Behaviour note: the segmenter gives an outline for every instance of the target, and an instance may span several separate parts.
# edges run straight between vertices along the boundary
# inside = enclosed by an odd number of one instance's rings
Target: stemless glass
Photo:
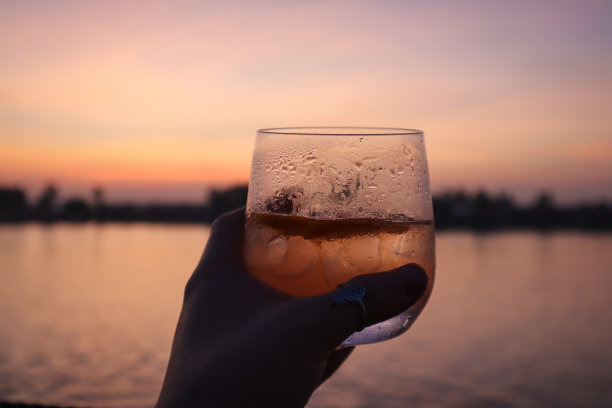
[[[286,293],[296,296],[310,296],[327,292],[358,275],[385,271],[413,262],[423,266],[430,280],[426,292],[416,304],[397,316],[354,333],[343,342],[343,346],[371,343],[390,339],[406,331],[416,318],[429,298],[434,280],[435,252],[433,213],[423,133],[417,130],[381,128],[324,127],[266,129],[258,131],[254,150],[246,210],[245,259],[248,269],[256,278]]]

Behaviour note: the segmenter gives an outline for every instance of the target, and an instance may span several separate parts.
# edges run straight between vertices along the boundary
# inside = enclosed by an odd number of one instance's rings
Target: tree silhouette
[[[15,188],[8,189],[0,189],[0,221],[21,221],[25,219],[27,215],[27,199],[25,194],[22,190]]]
[[[55,208],[57,196],[57,188],[51,184],[47,185],[36,202],[35,208],[35,212],[38,218],[43,221],[52,221],[55,216]]]
[[[62,209],[62,215],[63,219],[74,221],[88,221],[91,217],[91,210],[87,202],[82,199],[78,198],[74,198],[65,202],[65,203]]]

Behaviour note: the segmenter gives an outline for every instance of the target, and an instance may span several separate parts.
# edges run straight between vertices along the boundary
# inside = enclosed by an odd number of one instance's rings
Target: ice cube
[[[278,277],[288,278],[301,276],[307,273],[313,269],[318,261],[318,255],[316,247],[311,241],[307,240],[300,236],[287,237],[284,242],[284,246],[279,242],[274,244],[280,247],[275,249],[275,256],[279,256],[283,249],[284,255],[278,264],[272,269],[272,273]]]

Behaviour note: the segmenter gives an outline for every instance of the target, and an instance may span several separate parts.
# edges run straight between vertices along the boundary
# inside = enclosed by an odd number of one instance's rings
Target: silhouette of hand
[[[183,306],[177,326],[165,379],[156,407],[303,407],[317,387],[331,375],[351,353],[352,348],[336,349],[344,339],[360,328],[362,318],[359,304],[350,303],[338,308],[328,307],[329,294],[310,297],[298,298],[283,294],[253,278],[243,264],[242,247],[245,216],[243,208],[224,215],[215,221],[203,256],[186,286]],[[367,288],[363,300],[367,313],[367,325],[385,320],[405,310],[420,298],[427,285],[427,276],[419,266],[412,264],[391,271],[356,277],[350,282],[359,282]]]

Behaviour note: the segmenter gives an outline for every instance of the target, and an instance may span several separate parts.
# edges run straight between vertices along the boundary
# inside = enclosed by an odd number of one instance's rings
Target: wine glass
[[[433,213],[423,132],[417,130],[386,128],[324,127],[266,129],[258,130],[253,156],[246,211],[247,215],[244,252],[248,269],[256,278],[286,293],[296,296],[311,296],[327,292],[358,275],[385,271],[413,262],[423,266],[429,278],[428,287],[421,299],[406,311],[388,320],[365,328],[351,335],[341,345],[348,346],[377,342],[392,338],[406,331],[420,313],[431,293],[435,268],[435,247]]]

